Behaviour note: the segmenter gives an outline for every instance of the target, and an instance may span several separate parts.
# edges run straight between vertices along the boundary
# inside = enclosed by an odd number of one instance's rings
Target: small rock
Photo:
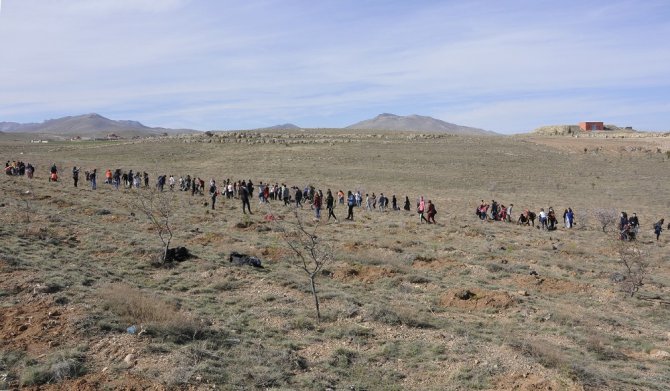
[[[613,282],[618,283],[623,282],[626,278],[624,275],[618,272],[614,272],[616,273],[611,274],[610,279]]]
[[[22,332],[28,329],[29,326],[26,324],[24,324],[20,326],[19,325],[18,330],[20,332]]]
[[[61,313],[57,310],[52,311],[48,312],[48,316],[51,317],[57,317],[61,315]]]
[[[552,249],[554,250],[558,250],[558,247],[554,244],[552,244]]]
[[[455,296],[459,299],[462,300],[468,300],[477,295],[468,290],[463,290],[458,292],[457,292]]]
[[[529,274],[532,275],[537,276],[538,274],[536,271],[532,270],[531,270]]]
[[[529,296],[529,294],[526,290],[522,290],[517,292],[520,296]]]
[[[56,347],[60,345],[59,344],[57,341],[49,341],[48,346],[50,348]]]
[[[109,368],[108,367],[104,367],[102,370],[103,373],[107,371],[108,371]]]
[[[132,354],[127,354],[129,355],[126,355],[123,361],[127,364],[129,365],[133,365],[135,363],[136,359],[136,355]]]
[[[650,351],[650,355],[652,358],[663,359],[670,359],[670,353],[666,351],[662,350],[654,349]]]

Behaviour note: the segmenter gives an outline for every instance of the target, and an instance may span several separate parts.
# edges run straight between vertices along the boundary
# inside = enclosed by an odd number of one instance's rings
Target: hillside
[[[285,132],[287,142],[281,146],[265,140],[284,139],[284,135],[246,132],[196,145],[185,145],[186,138],[151,138],[111,144],[77,143],[66,145],[0,143],[0,154],[7,160],[23,160],[37,167],[34,179],[3,175],[0,179],[0,389],[55,390],[133,389],[172,390],[475,390],[668,390],[670,357],[670,269],[666,266],[670,235],[664,231],[657,242],[650,225],[664,216],[670,180],[667,154],[655,152],[657,146],[666,150],[669,139],[600,139],[561,137],[474,137],[369,131]],[[209,195],[180,191],[155,192],[155,177],[163,173],[222,181],[226,178],[283,183],[293,186],[381,194],[411,201],[410,211],[354,208],[354,221],[344,220],[348,208],[338,203],[333,211],[340,221],[326,221],[326,210],[318,227],[308,202],[301,209],[273,199],[267,205],[251,200],[252,215],[242,213],[240,199],[219,197],[212,211]],[[514,219],[526,208],[533,211],[553,206],[560,217],[567,206],[575,210],[577,226],[550,231],[511,223],[478,220],[473,211],[482,199],[514,204]],[[308,277],[286,240],[293,238],[297,213],[309,233],[333,253],[316,279],[322,320],[317,320]],[[196,258],[161,266],[154,263],[163,243],[138,201],[154,197],[169,208],[174,235],[171,246],[185,246]],[[74,164],[83,170],[114,168],[149,172],[150,187],[139,189],[114,188],[99,181],[95,192],[82,178],[76,189],[68,174]],[[603,232],[600,211],[634,211],[642,222],[637,242],[621,242],[614,222]],[[644,255],[647,274],[634,297],[624,292],[627,273],[620,252]],[[421,194],[437,206],[436,224],[421,224],[413,206]],[[263,268],[232,264],[228,258],[233,251],[259,257]],[[55,163],[63,174],[61,182],[48,182],[49,167]]]
[[[48,138],[69,138],[74,137],[91,138],[106,137],[111,134],[117,135],[121,138],[146,137],[159,136],[165,134],[188,133],[192,133],[197,131],[186,129],[170,129],[157,127],[155,128],[146,126],[137,121],[125,120],[112,120],[97,114],[93,113],[76,116],[69,116],[56,119],[45,120],[43,123],[27,123],[23,124],[14,122],[0,122],[0,130],[7,132],[36,134]]]
[[[497,133],[481,129],[450,123],[427,116],[414,115],[402,116],[387,113],[383,113],[373,118],[356,123],[346,127],[348,129],[377,130],[417,131],[446,133],[460,135],[494,135]]]

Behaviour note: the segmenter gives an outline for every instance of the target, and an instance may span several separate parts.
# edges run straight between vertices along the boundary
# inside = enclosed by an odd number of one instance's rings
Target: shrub
[[[595,220],[599,223],[601,227],[603,232],[607,232],[607,229],[609,226],[616,225],[618,218],[618,214],[616,209],[598,208],[592,211],[593,216]]]
[[[618,248],[619,260],[624,269],[621,279],[617,281],[621,290],[632,298],[642,285],[643,285],[648,273],[648,265],[645,259],[645,255],[635,242],[627,242],[621,241]]]
[[[432,328],[436,327],[428,317],[427,315],[411,308],[396,307],[395,310],[389,308],[388,305],[373,305],[369,312],[369,316],[374,320],[390,325],[398,325],[402,324],[410,327],[421,328]]]
[[[21,376],[21,384],[24,386],[30,386],[51,383],[56,383],[66,379],[75,378],[81,376],[86,373],[86,369],[84,365],[85,357],[81,351],[74,349],[72,350],[65,350],[50,356],[46,363],[26,367]]]
[[[148,334],[169,339],[177,343],[193,340],[203,337],[206,330],[202,324],[189,316],[177,310],[175,306],[145,293],[138,289],[122,284],[112,284],[102,290],[101,295],[105,303],[105,307],[125,321],[129,325],[142,325]]]

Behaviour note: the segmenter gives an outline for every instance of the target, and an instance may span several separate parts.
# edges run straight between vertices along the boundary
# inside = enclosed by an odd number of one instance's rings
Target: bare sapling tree
[[[157,189],[152,187],[148,189],[137,189],[133,195],[131,207],[147,217],[161,241],[163,245],[159,261],[162,265],[169,261],[168,254],[173,236],[172,222],[175,196],[173,192],[161,192]]]
[[[624,269],[622,274],[618,281],[621,291],[632,297],[637,293],[647,277],[648,273],[648,264],[646,260],[646,255],[640,248],[636,242],[619,241],[618,246],[618,251],[619,261]]]
[[[607,227],[616,225],[618,218],[618,214],[616,209],[601,208],[593,209],[593,217],[600,225],[603,232],[607,232]]]
[[[28,186],[28,190],[22,191],[21,194],[21,198],[22,202],[17,205],[22,213],[22,222],[27,223],[31,223],[31,215],[34,213],[32,205],[36,198],[34,192],[32,182],[29,182]]]
[[[320,307],[316,280],[325,266],[334,259],[332,245],[318,236],[317,233],[320,227],[320,220],[315,222],[312,226],[305,224],[300,215],[297,208],[292,211],[292,221],[280,220],[276,220],[278,229],[281,233],[283,241],[295,256],[295,264],[306,273],[309,279],[310,287],[315,306],[317,321],[321,321]]]

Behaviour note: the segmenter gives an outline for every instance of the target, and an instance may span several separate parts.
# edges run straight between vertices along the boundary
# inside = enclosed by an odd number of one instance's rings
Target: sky
[[[450,122],[509,134],[530,131],[542,125],[571,124],[591,120],[655,131],[670,131],[670,1],[577,0],[426,1],[336,0],[303,1],[281,0],[0,0],[0,121],[29,122],[94,112],[113,119],[137,120],[147,125],[204,130],[247,129],[290,123],[307,128],[342,127],[383,113],[427,115]]]

